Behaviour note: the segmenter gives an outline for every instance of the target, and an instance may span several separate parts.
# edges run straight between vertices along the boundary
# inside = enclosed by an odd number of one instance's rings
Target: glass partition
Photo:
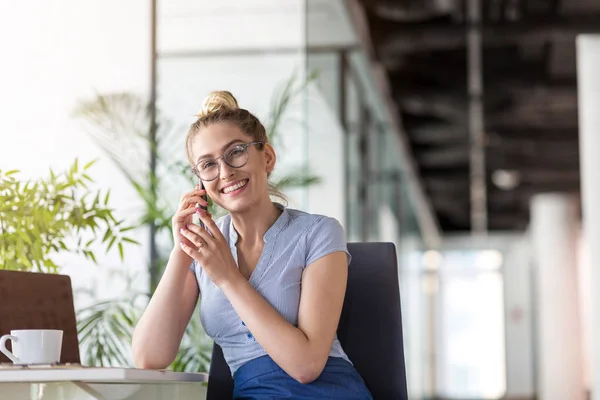
[[[349,241],[383,241],[395,243],[397,247],[404,327],[404,346],[406,354],[407,374],[411,398],[417,398],[430,393],[427,389],[431,386],[433,364],[426,356],[434,338],[428,338],[430,320],[434,313],[432,297],[423,289],[420,255],[423,249],[423,242],[405,170],[398,143],[399,135],[386,111],[380,90],[374,83],[370,64],[359,44],[343,1],[329,1],[325,7],[323,1],[307,0],[306,28],[307,32],[307,70],[316,73],[312,96],[307,102],[307,120],[329,121],[335,129],[313,129],[316,125],[308,124],[307,129],[308,148],[326,149],[321,159],[318,152],[308,152],[308,164],[327,171],[329,176],[341,176],[344,184],[330,189],[322,201],[334,201],[337,207],[344,210],[342,217]],[[337,143],[342,152],[328,145],[333,142]],[[329,17],[327,25],[321,24],[325,14]],[[318,97],[322,102],[315,102],[313,97]]]

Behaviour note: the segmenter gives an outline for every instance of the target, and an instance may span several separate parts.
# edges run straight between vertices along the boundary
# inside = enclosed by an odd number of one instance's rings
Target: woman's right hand
[[[184,194],[182,197],[177,211],[172,218],[172,229],[174,241],[174,251],[178,251],[187,257],[190,257],[182,251],[179,243],[182,242],[189,246],[193,246],[193,244],[181,234],[180,230],[188,225],[193,223],[193,216],[196,211],[196,204],[208,207],[208,203],[200,196],[207,194],[205,190],[199,189],[198,184],[193,191]]]

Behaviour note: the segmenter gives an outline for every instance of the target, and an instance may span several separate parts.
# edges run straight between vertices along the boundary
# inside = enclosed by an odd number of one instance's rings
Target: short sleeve
[[[351,260],[351,256],[348,251],[345,232],[342,226],[335,218],[327,217],[323,217],[315,222],[312,227],[308,230],[306,241],[307,247],[305,265],[307,266],[321,258],[334,252],[342,251],[347,254],[347,261],[349,266]]]

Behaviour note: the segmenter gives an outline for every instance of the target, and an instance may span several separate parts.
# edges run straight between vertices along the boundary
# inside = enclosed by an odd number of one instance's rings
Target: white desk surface
[[[204,373],[190,373],[167,371],[122,368],[76,367],[55,366],[53,367],[44,367],[0,368],[0,383],[34,382],[48,382],[73,381],[95,383],[168,383],[188,382],[193,383],[208,382],[208,374]]]

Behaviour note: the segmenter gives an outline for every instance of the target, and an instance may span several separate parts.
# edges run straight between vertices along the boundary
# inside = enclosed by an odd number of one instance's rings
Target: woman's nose
[[[222,179],[226,179],[231,177],[234,173],[234,169],[227,164],[227,163],[222,160],[220,160],[220,178]]]

